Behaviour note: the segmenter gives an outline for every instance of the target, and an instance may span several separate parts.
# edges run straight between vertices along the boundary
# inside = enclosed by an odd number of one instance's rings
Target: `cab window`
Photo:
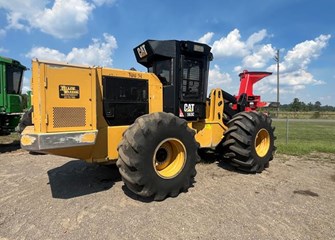
[[[202,97],[202,72],[203,66],[202,61],[196,60],[198,59],[186,58],[186,56],[183,60],[182,77],[182,95],[183,99],[187,100],[188,99],[201,99]]]
[[[154,68],[149,68],[149,70],[150,72],[154,72],[161,81],[163,85],[173,85],[172,76],[172,59],[166,59],[168,60],[164,60],[156,61],[153,67]]]
[[[7,93],[10,94],[19,94],[21,91],[21,84],[22,80],[23,70],[17,67],[10,65],[6,65],[6,85]]]

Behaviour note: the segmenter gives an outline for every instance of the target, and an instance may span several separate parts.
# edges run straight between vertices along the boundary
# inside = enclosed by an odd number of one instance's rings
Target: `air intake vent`
[[[53,128],[72,127],[84,127],[86,124],[86,109],[83,107],[54,107],[53,110]]]

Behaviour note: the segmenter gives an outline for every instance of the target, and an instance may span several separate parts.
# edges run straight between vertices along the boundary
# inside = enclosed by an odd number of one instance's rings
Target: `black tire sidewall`
[[[193,145],[193,138],[190,134],[186,134],[178,128],[173,128],[173,126],[169,126],[165,127],[162,126],[156,129],[159,131],[150,139],[150,143],[145,144],[143,150],[144,151],[140,153],[142,161],[137,170],[142,173],[147,175],[147,181],[157,188],[171,189],[178,185],[182,184],[189,177],[190,173],[194,167],[196,163],[193,163],[195,156],[191,153],[197,150],[189,147]],[[154,157],[155,151],[159,144],[163,141],[170,138],[178,139],[184,146],[186,150],[186,157],[185,162],[183,168],[178,175],[172,178],[166,179],[160,176],[156,171],[154,165]]]
[[[124,138],[119,147],[122,153],[119,158],[119,167],[129,170],[119,169],[124,181],[130,190],[139,195],[146,197],[154,196],[154,199],[161,200],[168,196],[176,196],[182,191],[186,191],[192,184],[196,172],[195,168],[196,162],[199,158],[197,153],[198,145],[194,138],[195,132],[188,127],[186,121],[168,113],[161,112],[144,115],[140,117],[128,128],[124,134]],[[155,152],[162,143],[169,139],[179,140],[184,146],[186,153],[184,165],[182,169],[176,175],[169,178],[165,178],[158,173],[154,164],[154,158]]]
[[[275,151],[274,142],[274,129],[271,125],[272,121],[269,117],[261,113],[255,112],[242,112],[234,116],[234,117],[228,124],[227,134],[223,143],[223,149],[227,155],[226,160],[235,167],[245,172],[254,173],[258,172],[259,173],[263,171],[266,166],[268,166],[269,161],[273,159],[274,149]],[[268,132],[270,140],[269,147],[267,153],[262,157],[257,154],[255,145],[257,133],[262,129],[264,129]]]

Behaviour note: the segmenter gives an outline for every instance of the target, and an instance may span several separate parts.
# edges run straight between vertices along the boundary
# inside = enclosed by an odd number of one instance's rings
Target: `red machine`
[[[225,114],[231,117],[239,112],[246,111],[252,111],[258,108],[267,106],[269,104],[266,102],[262,102],[260,95],[253,95],[253,85],[260,80],[267,76],[273,74],[269,72],[249,72],[245,70],[239,74],[240,78],[240,86],[238,94],[239,95],[233,96],[223,90],[223,94],[225,101],[225,106],[224,110]]]

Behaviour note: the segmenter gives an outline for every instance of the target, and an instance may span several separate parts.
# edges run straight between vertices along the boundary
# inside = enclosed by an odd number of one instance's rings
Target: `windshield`
[[[6,65],[6,83],[7,93],[10,94],[20,94],[21,92],[22,83],[23,69],[17,66],[10,65]]]

